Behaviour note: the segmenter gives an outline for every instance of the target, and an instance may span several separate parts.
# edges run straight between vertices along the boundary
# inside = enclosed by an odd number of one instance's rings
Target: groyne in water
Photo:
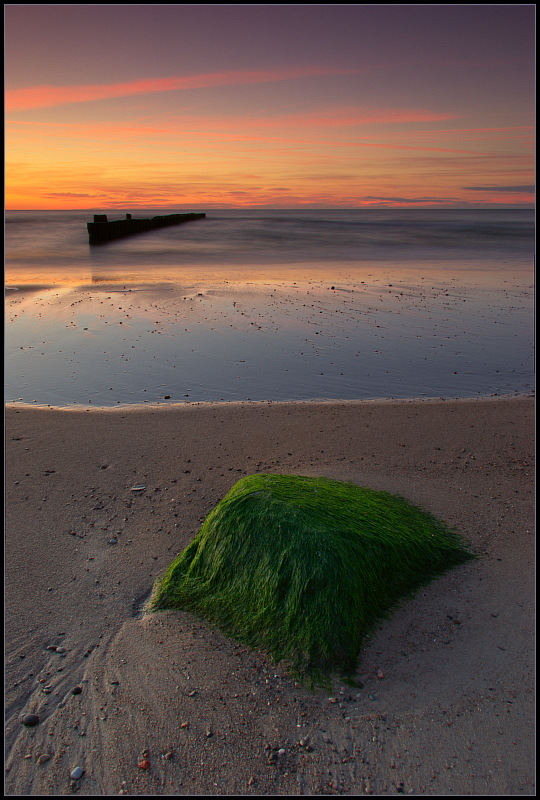
[[[107,215],[94,215],[94,221],[86,223],[89,236],[89,244],[98,244],[124,237],[165,227],[205,218],[206,213],[187,213],[166,215],[143,219],[133,219],[131,214],[126,214],[126,219],[108,221]]]

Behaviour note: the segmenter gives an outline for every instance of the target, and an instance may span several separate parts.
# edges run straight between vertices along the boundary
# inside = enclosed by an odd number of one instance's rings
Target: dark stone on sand
[[[36,714],[28,713],[23,716],[21,720],[22,724],[28,727],[32,727],[36,725],[40,722],[40,717]]]

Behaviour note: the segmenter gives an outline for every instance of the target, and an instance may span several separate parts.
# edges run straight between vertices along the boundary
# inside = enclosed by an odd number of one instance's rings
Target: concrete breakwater
[[[94,215],[94,221],[87,223],[90,244],[98,244],[128,236],[165,227],[205,218],[206,213],[187,213],[166,215],[143,219],[133,219],[131,214],[127,214],[125,219],[108,221],[107,215]]]

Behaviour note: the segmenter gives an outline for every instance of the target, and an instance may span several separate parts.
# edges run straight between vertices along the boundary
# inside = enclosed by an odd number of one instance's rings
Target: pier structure
[[[206,217],[206,213],[186,213],[184,214],[172,214],[143,219],[133,219],[131,214],[127,214],[125,219],[108,221],[106,214],[94,214],[94,221],[86,223],[89,236],[89,244],[99,244],[120,238],[161,228],[201,219]]]

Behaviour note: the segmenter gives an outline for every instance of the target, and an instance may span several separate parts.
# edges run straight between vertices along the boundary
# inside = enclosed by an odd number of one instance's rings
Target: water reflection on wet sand
[[[259,268],[193,269],[131,271],[107,269],[84,276],[79,271],[62,280],[45,272],[6,275],[6,400],[36,404],[109,406],[126,403],[234,400],[357,399],[431,396],[466,397],[532,390],[533,292],[530,274],[498,270],[448,267],[399,270],[393,267],[370,269],[344,265],[312,265]]]

